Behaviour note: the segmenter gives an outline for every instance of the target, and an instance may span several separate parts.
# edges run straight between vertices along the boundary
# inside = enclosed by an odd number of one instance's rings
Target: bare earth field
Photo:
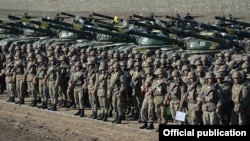
[[[29,103],[29,98],[26,99],[25,105],[17,105],[13,103],[9,103],[5,102],[7,98],[6,94],[0,94],[0,141],[33,141],[37,140],[44,141],[114,141],[118,140],[123,141],[158,141],[158,133],[153,130],[142,130],[138,128],[141,125],[135,121],[130,121],[126,120],[122,121],[122,124],[112,124],[110,121],[114,118],[110,117],[108,118],[108,122],[104,122],[92,119],[85,117],[80,118],[72,115],[77,111],[74,109],[58,108],[58,111],[54,112],[49,111],[27,106]],[[90,109],[85,109],[86,116],[90,116]],[[155,122],[155,128],[157,125]]]

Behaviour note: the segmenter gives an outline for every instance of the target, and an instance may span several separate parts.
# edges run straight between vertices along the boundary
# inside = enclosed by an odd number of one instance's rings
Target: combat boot
[[[20,104],[21,100],[21,98],[19,98],[19,102],[18,100],[15,104]]]
[[[51,104],[51,106],[48,110],[52,111],[53,107],[54,109],[54,104]]]
[[[6,102],[10,102],[11,101],[11,97],[10,96],[8,100],[6,100]]]
[[[20,98],[20,102],[19,105],[21,105],[25,103],[24,100],[24,98]]]
[[[97,119],[97,114],[98,113],[94,112],[94,116],[93,114],[92,119]]]
[[[45,101],[43,106],[40,108],[45,109],[47,109],[48,105],[47,107],[47,101]]]
[[[16,97],[12,96],[9,102],[11,102],[9,103],[15,102],[15,98]]]
[[[118,118],[115,123],[118,124],[120,124],[122,120],[122,115],[118,116]]]
[[[71,108],[74,104],[74,102],[69,102],[69,104],[65,107],[67,108]]]
[[[29,106],[33,107],[36,107],[37,105],[37,100],[33,100],[32,104]]]
[[[102,114],[98,115],[97,120],[102,120],[104,116],[104,113],[100,113]]]
[[[59,104],[58,102],[58,106],[62,106],[64,101],[65,100],[61,100]]]
[[[38,103],[42,103],[41,98],[39,95],[37,102]]]
[[[74,115],[77,116],[75,115],[80,115],[81,111],[80,107],[78,110]]]
[[[67,101],[65,100],[63,100],[63,104],[59,106],[62,108],[67,106]]]
[[[92,114],[89,116],[88,117],[88,118],[92,118],[94,116],[94,112],[92,110]]]
[[[150,130],[148,129],[154,129],[154,127],[153,122],[149,122],[146,128],[146,129]]]
[[[38,106],[38,108],[42,108],[44,106],[45,102],[43,101],[41,106]]]
[[[114,123],[118,120],[118,114],[115,114],[114,118],[115,119],[111,122]]]
[[[53,104],[51,111],[57,111],[57,104]]]
[[[141,129],[145,129],[147,126],[147,122],[146,121],[138,128]]]
[[[103,121],[107,121],[107,119],[108,115],[106,114],[104,114],[104,116],[102,120]]]
[[[80,109],[80,114],[79,115],[80,117],[84,117],[85,116],[84,111],[84,109]]]

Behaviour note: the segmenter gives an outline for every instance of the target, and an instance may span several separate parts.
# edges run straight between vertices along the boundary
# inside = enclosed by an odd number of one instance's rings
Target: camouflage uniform
[[[16,82],[16,91],[19,98],[19,101],[15,104],[24,104],[25,91],[24,86],[24,82],[23,78],[25,66],[26,65],[25,62],[21,60],[20,55],[21,54],[16,54],[15,57],[17,57],[15,61],[14,66],[15,69],[12,71],[14,71],[14,75]]]
[[[7,95],[9,96],[9,100],[8,98],[7,102],[15,102],[15,85],[13,69],[14,65],[12,61],[11,62],[12,58],[12,55],[7,55],[7,59],[6,66],[3,71],[4,76],[5,74],[5,79],[6,85]]]
[[[108,112],[108,108],[107,93],[107,77],[106,68],[107,68],[105,64],[102,63],[99,68],[99,73],[96,78],[95,85],[95,89],[97,92],[98,100],[100,105],[101,111],[101,113],[100,116],[96,119],[100,120],[107,121]]]
[[[250,92],[249,85],[245,84],[247,83],[242,83],[241,77],[242,77],[241,73],[237,71],[233,73],[234,84],[232,88],[232,100],[234,104],[234,105],[231,117],[231,125],[246,125],[247,121],[247,119],[246,110],[249,105],[249,94]]]
[[[69,81],[69,86],[72,87],[73,87],[74,91],[74,97],[76,106],[78,109],[78,111],[73,115],[80,115],[78,116],[83,117],[84,115],[84,105],[83,101],[84,97],[83,92],[84,78],[84,74],[81,69],[82,69],[82,65],[81,62],[76,62],[75,65],[76,69],[76,73],[75,71],[71,76],[70,80]]]
[[[144,124],[138,128],[142,129],[146,128],[147,129],[152,129],[154,128],[153,123],[155,110],[154,107],[154,98],[152,94],[150,92],[149,94],[149,89],[152,85],[153,79],[153,71],[150,67],[145,70],[146,78],[145,82],[141,85],[142,92],[146,92],[143,94],[145,94],[144,99],[142,104],[141,113],[141,117],[143,123],[144,121]]]
[[[111,98],[112,95],[112,104],[115,112],[115,116],[113,121],[111,122],[113,123],[117,123],[117,124],[121,123],[122,118],[124,111],[124,104],[121,102],[124,102],[124,96],[123,96],[126,89],[126,83],[124,74],[120,71],[120,64],[116,62],[113,65],[114,72],[111,75],[110,87],[108,89],[108,98]]]
[[[55,57],[50,57],[49,60],[50,61],[50,65],[47,72],[45,77],[45,81],[47,81],[47,85],[49,90],[49,93],[52,105],[50,109],[49,110],[55,111],[57,110],[58,90],[59,84],[61,80],[61,78],[60,69],[58,65],[56,65],[56,61]]]
[[[202,104],[201,107],[203,114],[203,121],[204,125],[217,125],[219,124],[218,115],[216,115],[220,112],[221,106],[223,102],[223,98],[222,94],[223,90],[222,89],[218,84],[214,82],[215,80],[215,76],[213,72],[207,72],[206,75],[206,79],[212,82],[208,82],[208,84],[202,86],[202,88],[199,95],[201,95],[196,99],[198,100],[198,104],[196,105]]]
[[[25,78],[27,82],[28,88],[29,97],[31,98],[31,104],[30,102],[29,106],[33,107],[37,106],[37,94],[36,83],[35,85],[34,80],[36,73],[36,61],[34,60],[35,58],[34,54],[32,52],[28,54],[29,61],[27,63],[27,69],[26,67],[24,78]]]
[[[37,68],[37,72],[36,76],[35,76],[38,81],[38,94],[41,98],[42,101],[42,105],[38,107],[40,108],[45,109],[47,108],[48,95],[47,97],[45,92],[47,88],[45,82],[44,84],[44,79],[46,74],[47,68],[46,64],[44,63],[45,59],[43,57],[39,57],[37,60],[38,64]]]

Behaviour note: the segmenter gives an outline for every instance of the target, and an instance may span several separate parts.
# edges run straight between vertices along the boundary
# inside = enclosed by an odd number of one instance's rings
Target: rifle
[[[194,83],[190,86],[188,90],[184,95],[181,101],[181,106],[183,104],[186,99],[189,95],[190,92],[197,86],[198,82],[196,82]]]
[[[178,78],[175,82],[175,83],[172,88],[170,88],[168,92],[165,96],[165,98],[164,102],[167,106],[168,105],[171,99],[171,96],[170,98],[172,91],[173,93],[174,88],[178,86],[180,82],[179,78],[180,80],[179,76]]]
[[[205,101],[205,97],[211,92],[215,90],[215,88],[217,85],[217,83],[215,83],[209,91],[205,93],[200,96],[200,100],[198,100],[198,102],[196,104],[196,108],[198,108],[197,111],[200,111],[200,107],[203,101],[204,102]]]
[[[148,95],[157,88],[163,83],[163,80],[158,81],[160,80],[158,80],[156,84],[152,86],[151,86],[149,91],[144,94],[147,95]]]

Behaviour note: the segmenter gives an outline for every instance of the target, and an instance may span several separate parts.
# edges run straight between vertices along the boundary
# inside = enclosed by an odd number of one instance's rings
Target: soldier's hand
[[[205,101],[209,102],[210,100],[210,98],[206,96],[205,99]]]
[[[220,113],[220,108],[217,108],[216,111],[216,113]]]

